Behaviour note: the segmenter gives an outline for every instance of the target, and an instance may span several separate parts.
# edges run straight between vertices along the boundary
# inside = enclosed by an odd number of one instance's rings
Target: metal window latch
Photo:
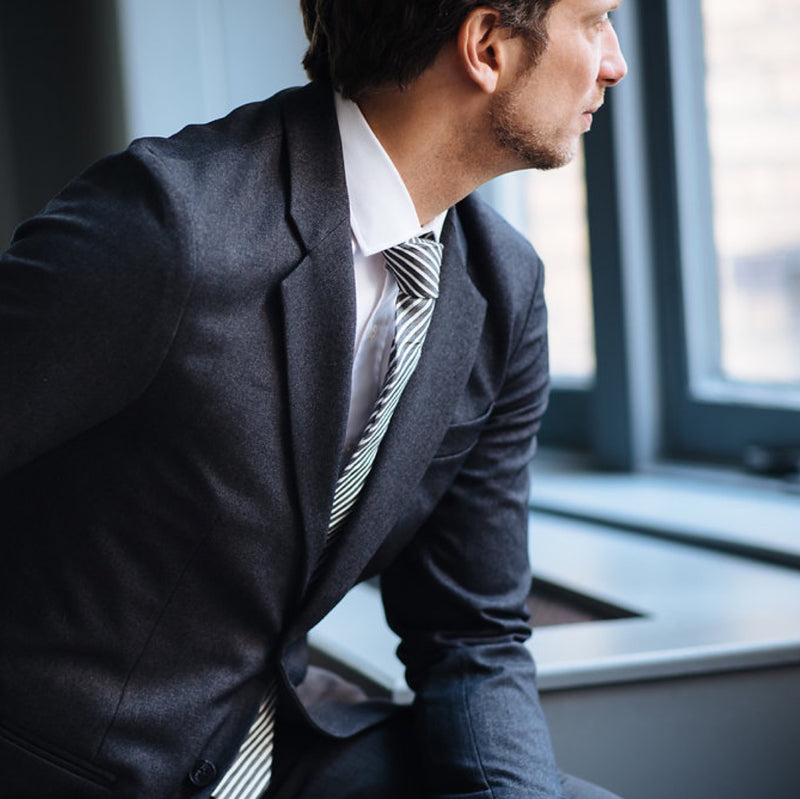
[[[776,477],[800,474],[800,446],[772,446],[756,444],[746,446],[743,453],[743,464],[745,469],[751,473]]]

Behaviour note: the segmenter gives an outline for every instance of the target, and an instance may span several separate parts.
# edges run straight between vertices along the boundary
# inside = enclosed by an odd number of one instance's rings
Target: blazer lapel
[[[331,609],[355,582],[398,518],[402,494],[416,485],[433,457],[448,427],[457,400],[465,387],[474,363],[487,303],[474,286],[467,272],[465,243],[455,213],[451,211],[443,234],[444,252],[440,293],[420,361],[401,398],[360,497],[326,559],[325,569],[312,586],[292,632],[296,636],[313,626]]]
[[[306,542],[306,570],[299,590],[307,583],[324,545],[335,483],[340,469],[339,459],[345,436],[349,401],[355,319],[354,281],[348,201],[331,90],[313,84],[287,96],[284,114],[285,136],[290,179],[290,215],[307,250],[306,256],[281,284],[284,313],[290,420],[295,470]]]

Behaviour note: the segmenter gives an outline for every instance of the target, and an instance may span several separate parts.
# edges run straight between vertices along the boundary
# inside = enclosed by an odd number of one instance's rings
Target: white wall
[[[307,82],[300,62],[306,47],[298,0],[117,0],[128,138],[146,135],[169,135],[189,123],[210,120],[245,102],[262,99],[287,86]]]

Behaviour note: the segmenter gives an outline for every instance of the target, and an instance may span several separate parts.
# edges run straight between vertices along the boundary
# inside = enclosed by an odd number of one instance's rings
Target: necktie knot
[[[413,237],[405,242],[385,250],[384,255],[387,267],[397,281],[399,292],[418,298],[437,299],[439,292],[439,278],[441,265],[443,246],[431,237]]]

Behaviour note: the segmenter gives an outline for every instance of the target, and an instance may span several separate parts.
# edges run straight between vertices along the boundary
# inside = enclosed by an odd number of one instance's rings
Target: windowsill
[[[531,496],[531,559],[535,574],[572,590],[638,611],[642,617],[601,624],[579,625],[584,629],[539,630],[532,646],[540,665],[543,688],[552,688],[774,666],[800,662],[800,504],[796,496],[797,484],[758,478],[732,471],[673,464],[658,465],[639,475],[601,472],[564,453],[543,451],[533,465]]]
[[[800,505],[795,497],[738,481],[700,480],[696,472],[671,469],[639,475],[599,474],[546,452],[535,464],[530,519],[530,557],[535,577],[588,597],[636,612],[638,617],[537,628],[528,644],[537,662],[540,688],[543,692],[598,685],[765,668],[800,663]],[[370,585],[358,585],[311,634],[312,647],[354,670],[382,693],[402,702],[411,700],[401,666],[394,653],[398,640],[385,623],[378,592]]]
[[[800,568],[800,482],[756,477],[733,471],[676,464],[659,464],[642,473],[624,474],[593,470],[579,457],[552,450],[541,450],[532,466],[531,507],[536,510],[569,518],[602,524],[743,555],[765,561]]]

